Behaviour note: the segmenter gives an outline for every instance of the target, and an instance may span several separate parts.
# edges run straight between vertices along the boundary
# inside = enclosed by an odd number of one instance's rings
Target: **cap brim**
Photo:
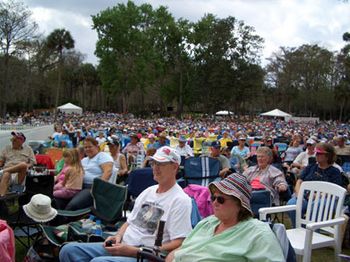
[[[155,156],[151,156],[150,158],[155,161],[163,163],[166,162],[173,162],[169,160],[169,159],[161,157]]]

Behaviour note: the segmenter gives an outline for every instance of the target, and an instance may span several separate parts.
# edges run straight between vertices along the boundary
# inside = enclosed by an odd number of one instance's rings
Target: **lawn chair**
[[[61,159],[62,159],[63,155],[63,150],[59,148],[49,148],[47,149],[45,154],[49,156],[50,156],[51,159],[54,165],[56,165],[57,162]]]
[[[184,175],[183,179],[185,180],[187,185],[190,184],[196,184],[204,186],[208,186],[212,182],[217,179],[220,179],[219,173],[220,169],[220,163],[217,159],[209,157],[192,157],[187,159],[186,158],[184,169]]]
[[[1,199],[4,201],[9,200],[12,205],[11,207],[14,211],[7,214],[1,213],[1,217],[8,221],[9,225],[14,229],[14,234],[16,238],[25,248],[29,248],[31,242],[36,238],[39,231],[39,224],[26,216],[21,207],[29,202],[33,195],[41,193],[50,197],[51,198],[53,197],[53,193],[54,177],[50,175],[33,175],[29,174],[26,178],[25,183],[25,188],[24,192],[19,192],[10,194]]]
[[[261,208],[259,211],[261,220],[266,220],[267,214],[291,211],[296,211],[296,228],[287,230],[287,235],[297,255],[303,256],[303,262],[307,262],[311,261],[311,254],[312,250],[329,246],[333,246],[335,251],[335,261],[339,261],[339,254],[341,250],[340,227],[345,221],[343,214],[343,206],[346,190],[338,185],[329,182],[311,181],[309,182],[303,182],[299,191],[296,205],[292,205],[268,208]],[[306,195],[309,199],[306,214],[302,215],[302,203]]]
[[[256,191],[252,191],[252,196],[250,201],[252,212],[253,210],[254,217],[258,218],[259,216],[259,209],[265,207],[271,207],[272,203],[271,195],[270,191],[266,190],[260,190]]]
[[[139,194],[147,188],[153,185],[156,185],[157,183],[153,178],[153,172],[152,168],[146,167],[148,168],[142,168],[134,170],[130,173],[127,179],[126,183],[128,187],[128,194],[132,199],[136,199]]]
[[[93,206],[87,208],[76,210],[58,210],[58,216],[65,217],[72,221],[77,220],[87,214],[92,213],[101,220],[105,223],[114,223],[122,218],[122,213],[124,205],[127,195],[127,187],[111,183],[103,180],[99,178],[95,178],[93,182],[91,194],[93,199]]]

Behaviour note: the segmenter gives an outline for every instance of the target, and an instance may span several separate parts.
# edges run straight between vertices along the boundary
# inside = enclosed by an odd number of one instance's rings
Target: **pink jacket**
[[[3,262],[14,262],[15,260],[15,243],[14,234],[12,229],[4,220],[0,220],[0,261]]]
[[[212,203],[211,205],[210,194],[211,196],[209,189],[206,187],[194,184],[189,184],[185,189],[184,187],[184,192],[189,195],[189,196],[194,198],[197,204],[200,215],[204,218],[208,216],[213,214]]]

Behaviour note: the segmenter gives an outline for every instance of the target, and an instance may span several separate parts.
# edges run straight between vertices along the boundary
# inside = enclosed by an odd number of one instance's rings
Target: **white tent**
[[[70,114],[71,113],[82,114],[83,110],[82,108],[71,103],[67,103],[67,104],[62,105],[56,108],[61,112],[62,112]]]
[[[230,111],[225,110],[223,111],[219,111],[214,114],[216,115],[233,115],[234,113]]]
[[[260,116],[265,116],[276,117],[280,117],[286,119],[286,118],[290,118],[293,116],[289,114],[282,111],[278,109],[274,109],[274,110],[260,114]]]

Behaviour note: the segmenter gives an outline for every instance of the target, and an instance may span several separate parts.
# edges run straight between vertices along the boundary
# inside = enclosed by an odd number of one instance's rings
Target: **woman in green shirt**
[[[251,188],[245,177],[239,174],[233,174],[219,182],[213,182],[208,186],[212,194],[212,202],[214,215],[207,218],[201,221],[184,241],[181,247],[168,255],[166,261],[187,261],[189,262],[206,261],[285,261],[281,247],[274,234],[267,224],[252,218],[252,213],[250,205],[251,192]]]

